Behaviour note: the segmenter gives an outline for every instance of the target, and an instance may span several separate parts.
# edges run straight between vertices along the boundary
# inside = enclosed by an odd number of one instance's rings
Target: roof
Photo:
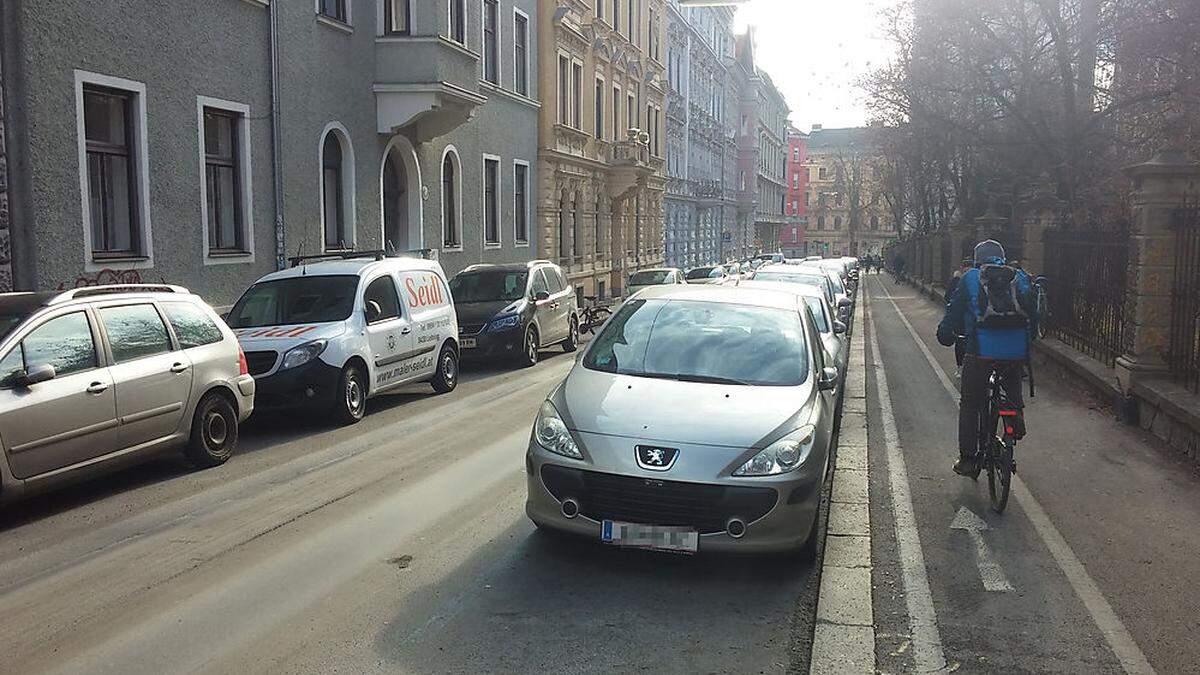
[[[31,314],[39,309],[48,305],[52,299],[59,295],[57,292],[20,292],[16,293],[6,293],[0,294],[0,315],[6,315],[10,316]]]
[[[877,143],[875,135],[879,132],[879,128],[865,127],[850,127],[852,128],[815,129],[808,135],[807,146],[810,151],[825,148],[831,148],[868,147],[873,146]]]
[[[438,262],[418,258],[402,257],[387,257],[380,260],[369,258],[362,258],[339,260],[326,260],[303,264],[268,274],[257,280],[261,282],[303,276],[363,275],[371,268],[442,272]]]
[[[648,287],[638,293],[638,297],[644,299],[655,299],[723,303],[791,310],[797,309],[797,297],[794,293],[764,289],[741,288],[727,285],[685,285],[674,284]]]

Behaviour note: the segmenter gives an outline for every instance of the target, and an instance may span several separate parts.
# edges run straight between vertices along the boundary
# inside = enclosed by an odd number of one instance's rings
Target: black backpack
[[[1028,328],[1029,324],[1029,314],[1023,305],[1017,287],[1016,276],[1017,272],[1014,268],[1003,265],[987,264],[980,267],[979,309],[977,325],[982,328],[995,329]]]

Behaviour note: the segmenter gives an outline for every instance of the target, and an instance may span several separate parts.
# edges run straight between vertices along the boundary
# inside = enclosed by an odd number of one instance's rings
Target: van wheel
[[[526,329],[523,341],[522,353],[519,357],[519,363],[524,367],[530,367],[537,364],[539,357],[539,341],[536,329],[531,323]]]
[[[238,416],[232,404],[222,394],[210,393],[203,398],[198,405],[194,414],[191,433],[188,444],[184,451],[185,456],[196,468],[208,468],[223,464],[231,457],[238,441]]]
[[[579,330],[578,321],[573,315],[570,320],[569,334],[566,340],[561,343],[564,352],[575,352],[579,343]]]
[[[335,403],[335,417],[341,424],[348,425],[359,422],[364,416],[365,410],[367,391],[362,370],[359,366],[351,364],[346,366],[343,370],[339,382]]]
[[[457,385],[458,365],[458,359],[453,349],[447,344],[442,347],[438,360],[436,371],[431,383],[435,392],[441,394],[453,391]]]

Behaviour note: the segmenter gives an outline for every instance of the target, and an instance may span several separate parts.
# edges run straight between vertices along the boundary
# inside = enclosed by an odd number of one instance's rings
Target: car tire
[[[564,351],[569,353],[577,350],[580,339],[579,325],[576,317],[572,316],[569,325],[569,333],[567,339],[561,343]]]
[[[349,364],[342,370],[334,402],[335,418],[340,424],[347,425],[354,424],[362,420],[365,414],[367,390],[365,379],[362,369],[358,365]]]
[[[538,347],[539,349],[538,334],[535,325],[531,324],[526,327],[522,343],[522,352],[518,357],[521,367],[531,367],[537,364],[539,358]]]
[[[454,350],[449,344],[445,344],[442,348],[437,361],[436,371],[431,382],[433,389],[440,394],[449,393],[457,387],[459,367],[457,355]]]
[[[188,461],[198,468],[209,468],[225,463],[232,455],[238,440],[238,415],[233,405],[226,397],[216,393],[208,393],[198,404],[194,413],[190,437],[184,453]]]

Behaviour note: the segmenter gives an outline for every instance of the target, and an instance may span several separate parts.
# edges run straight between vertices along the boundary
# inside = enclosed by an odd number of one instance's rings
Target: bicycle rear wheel
[[[1010,493],[1012,473],[1014,441],[1010,438],[1001,439],[995,438],[992,445],[991,458],[988,468],[988,478],[991,507],[993,511],[999,514],[1005,510]]]

